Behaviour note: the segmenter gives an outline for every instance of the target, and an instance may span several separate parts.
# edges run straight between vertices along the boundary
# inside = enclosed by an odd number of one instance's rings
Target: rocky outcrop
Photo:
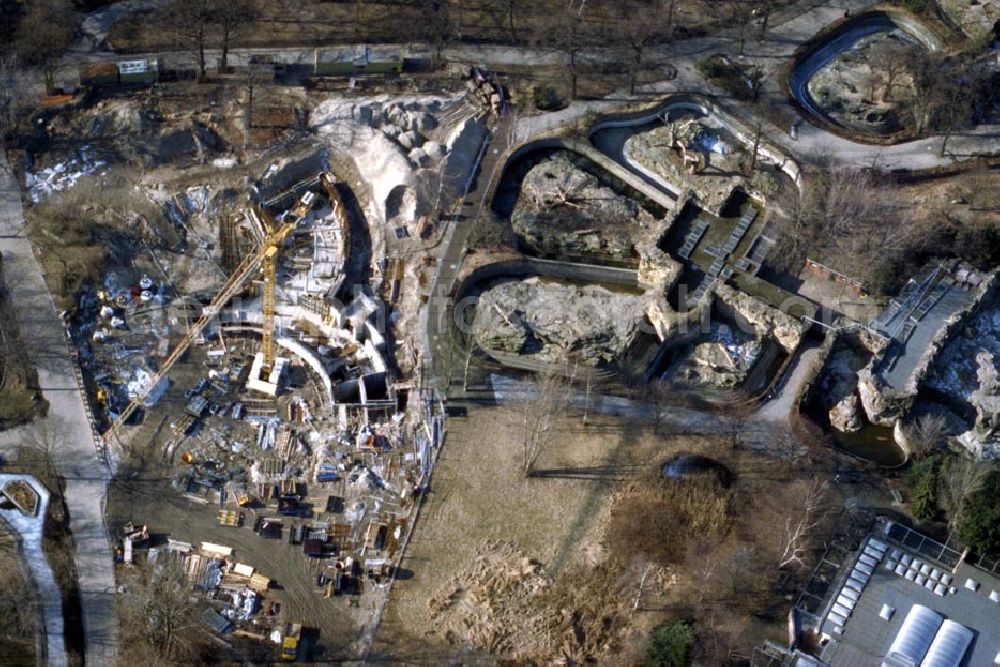
[[[860,406],[858,397],[852,394],[835,404],[829,411],[829,419],[831,427],[842,432],[853,432],[859,430],[863,425],[860,413]]]
[[[771,306],[759,299],[737,290],[730,286],[723,284],[716,289],[716,296],[721,303],[734,311],[753,327],[759,338],[772,337],[790,354],[798,347],[804,330],[802,323],[794,317]]]
[[[621,195],[603,184],[593,175],[576,166],[566,154],[560,154],[540,163],[530,170],[523,180],[519,198],[511,219],[515,231],[528,246],[543,256],[556,257],[577,257],[594,256],[634,262],[640,247],[652,244],[657,220],[636,201]]]
[[[960,442],[973,453],[981,458],[990,459],[1000,458],[1000,374],[993,353],[982,351],[976,355],[978,387],[972,394],[970,400],[976,411],[976,419],[973,428],[959,436]]]
[[[902,396],[883,385],[879,377],[872,373],[870,366],[858,371],[858,393],[861,403],[870,422],[877,425],[889,427],[893,426],[896,420],[902,416],[912,401],[912,396]]]
[[[484,292],[477,303],[473,331],[476,341],[485,349],[530,356],[546,362],[565,362],[568,356],[586,365],[597,366],[612,362],[623,354],[637,333],[643,317],[644,300],[641,296],[615,293],[596,285],[579,285],[548,282],[538,278],[501,283]]]
[[[668,291],[682,272],[683,266],[654,244],[649,244],[639,248],[639,260],[638,277],[639,283],[645,287],[664,293]]]

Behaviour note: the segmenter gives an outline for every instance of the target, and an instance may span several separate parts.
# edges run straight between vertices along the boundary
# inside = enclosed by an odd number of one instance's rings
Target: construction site
[[[320,644],[333,652],[331,618],[341,615],[361,624],[372,608],[406,532],[431,442],[432,406],[398,379],[387,339],[384,307],[377,296],[358,291],[339,301],[350,259],[351,225],[332,173],[325,172],[219,223],[224,260],[235,264],[228,280],[208,303],[164,304],[163,287],[144,276],[136,285],[115,286],[110,280],[96,295],[94,326],[79,329],[89,336],[84,376],[108,422],[108,456],[127,466],[136,465],[126,452],[143,447],[140,471],[168,472],[172,493],[184,506],[172,523],[161,508],[147,507],[130,487],[119,500],[127,504],[129,520],[144,523],[139,533],[125,531],[116,556],[126,567],[135,563],[138,546],[146,563],[171,558],[218,603],[210,607],[230,624],[235,636],[268,641],[273,631],[284,632],[286,621],[324,630]],[[327,614],[310,598],[333,599]],[[170,330],[182,334],[165,355]],[[281,545],[278,552],[258,545],[271,541]],[[210,530],[197,530],[203,514]],[[151,541],[149,531],[167,539]]]
[[[35,624],[0,624],[0,654],[48,664],[382,663],[435,664],[843,664],[849,652],[880,658],[889,642],[843,632],[861,594],[829,606],[840,566],[822,562],[835,549],[898,560],[912,524],[984,581],[998,572],[988,493],[1000,479],[997,247],[996,179],[999,62],[980,32],[958,26],[967,10],[883,9],[868,1],[732,3],[730,15],[700,0],[637,10],[553,3],[527,10],[446,3],[319,3],[300,15],[371,28],[385,43],[322,44],[333,23],[291,28],[275,2],[226,27],[222,10],[204,17],[210,36],[186,33],[188,49],[168,46],[154,26],[187,8],[164,0],[75,9],[74,51],[30,65],[45,83],[11,126],[0,176],[0,362],[1,547],[0,560],[23,565],[10,590],[38,589]],[[929,62],[969,75],[968,99],[921,75]],[[964,595],[937,607],[967,624],[988,599]],[[946,478],[958,468],[982,471],[958,502]],[[984,636],[972,651],[977,660],[995,647]],[[666,635],[677,659],[655,654]],[[607,36],[619,49],[584,46]],[[404,17],[421,30],[388,29]],[[871,64],[889,53],[899,67]]]
[[[236,132],[240,104],[202,105],[173,87],[131,94],[108,89],[76,106],[58,108],[46,121],[47,141],[24,156],[31,164],[22,178],[36,206],[27,216],[62,315],[99,462],[113,471],[106,511],[117,580],[126,596],[118,611],[123,624],[151,572],[179,572],[201,595],[188,615],[228,645],[227,655],[265,661],[343,660],[360,654],[371,637],[444,431],[441,400],[420,379],[419,292],[429,279],[428,249],[440,240],[438,205],[467,187],[489,118],[497,113],[486,82],[460,79],[448,95],[399,97],[315,94],[306,133],[292,106],[305,102],[298,88],[258,90],[254,128],[270,127],[270,134]],[[122,134],[146,143],[147,158],[123,154]],[[78,216],[90,221],[82,237],[52,224]],[[136,158],[146,163],[141,175],[119,169]]]

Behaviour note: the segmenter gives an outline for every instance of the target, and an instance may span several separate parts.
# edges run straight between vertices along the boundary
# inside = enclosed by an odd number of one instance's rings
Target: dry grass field
[[[505,408],[476,408],[449,423],[449,434],[375,644],[374,658],[420,662],[459,659],[472,664],[509,660],[519,663],[567,658],[577,660],[640,659],[648,630],[665,620],[678,617],[693,620],[702,646],[716,644],[719,651],[746,651],[763,636],[780,637],[787,609],[778,589],[791,579],[776,568],[777,528],[804,487],[800,472],[751,452],[733,451],[726,437],[685,434],[656,435],[648,428],[605,416],[582,427],[579,417],[567,418],[539,458],[534,476],[527,478],[522,473],[517,415]],[[737,474],[730,488],[702,481],[678,482],[659,477],[660,464],[680,453],[701,454],[722,462]],[[717,520],[706,524],[692,519],[703,504],[714,506]],[[758,577],[739,576],[745,567],[761,572]]]

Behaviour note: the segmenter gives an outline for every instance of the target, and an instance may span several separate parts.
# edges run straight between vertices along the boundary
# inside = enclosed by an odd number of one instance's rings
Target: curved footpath
[[[52,570],[44,553],[42,544],[44,523],[50,497],[49,491],[33,476],[22,474],[0,474],[0,485],[17,480],[29,483],[38,496],[38,503],[35,516],[26,516],[17,509],[0,509],[0,519],[18,538],[19,550],[36,593],[40,598],[39,603],[42,625],[41,629],[45,644],[44,653],[36,654],[36,663],[54,667],[68,664],[64,638],[64,620],[61,595]]]
[[[842,18],[846,10],[856,14],[875,5],[871,0],[835,0],[807,9],[790,20],[772,24],[765,39],[759,43],[752,36],[745,45],[746,61],[761,65],[772,73],[765,85],[761,101],[775,114],[798,122],[798,138],[794,141],[789,134],[790,127],[778,128],[765,123],[764,136],[796,158],[807,158],[825,153],[845,165],[876,165],[882,168],[918,170],[950,165],[959,160],[981,155],[1000,155],[1000,126],[980,126],[970,131],[956,132],[949,141],[947,155],[939,156],[941,138],[934,137],[888,146],[857,143],[838,136],[808,122],[791,102],[781,87],[779,72],[800,46],[829,25]],[[560,111],[521,118],[517,124],[517,137],[524,141],[591,112],[610,113],[628,102],[639,102],[651,96],[678,93],[695,93],[714,96],[729,113],[746,124],[752,120],[747,103],[736,99],[707,81],[697,68],[699,59],[718,53],[733,54],[736,50],[733,36],[721,35],[710,37],[679,41],[663,49],[652,49],[650,58],[671,64],[678,70],[675,79],[642,86],[636,96],[615,95],[599,100],[575,102]]]
[[[87,663],[93,665],[115,664],[117,645],[117,624],[112,554],[103,514],[109,471],[99,459],[66,340],[64,325],[58,316],[30,243],[24,234],[22,206],[17,184],[7,167],[6,156],[0,150],[0,255],[3,259],[4,277],[25,346],[24,350],[37,369],[40,388],[49,404],[49,413],[44,421],[52,432],[60,434],[60,441],[54,464],[65,481],[65,497],[74,544]],[[16,448],[24,440],[25,428],[17,428],[0,433],[0,451]]]

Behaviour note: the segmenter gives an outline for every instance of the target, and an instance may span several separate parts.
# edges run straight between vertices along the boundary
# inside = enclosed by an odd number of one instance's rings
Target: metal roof
[[[943,621],[943,616],[920,604],[914,604],[907,615],[887,654],[887,659],[894,657],[900,657],[915,664],[919,664],[934,640],[935,636]]]
[[[930,646],[920,667],[958,667],[974,637],[972,630],[960,624],[950,620],[945,620]]]

